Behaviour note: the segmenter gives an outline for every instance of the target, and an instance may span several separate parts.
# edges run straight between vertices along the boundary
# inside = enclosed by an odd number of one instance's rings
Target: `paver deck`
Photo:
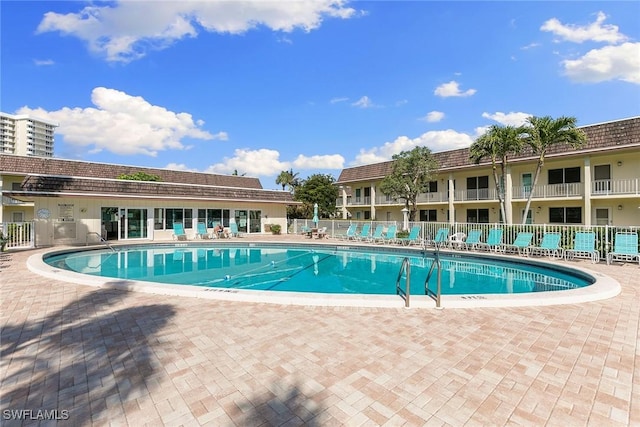
[[[105,425],[318,426],[346,425],[431,426],[640,426],[640,267],[636,264],[584,265],[617,279],[623,285],[621,295],[607,300],[571,305],[515,308],[433,309],[314,307],[208,300],[96,288],[47,279],[28,271],[24,262],[37,250],[4,254],[0,262],[1,353],[0,378],[2,425],[38,425],[38,418],[58,416],[58,425],[99,426]]]

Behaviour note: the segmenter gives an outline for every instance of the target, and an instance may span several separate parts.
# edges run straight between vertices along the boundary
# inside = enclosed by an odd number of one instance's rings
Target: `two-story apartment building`
[[[540,224],[629,225],[640,225],[640,116],[610,122],[581,127],[587,137],[587,143],[577,150],[567,145],[552,146],[547,152],[543,168],[537,183],[533,183],[538,157],[527,149],[510,157],[504,178],[506,223],[521,223],[528,196],[533,193],[527,222]],[[418,196],[419,216],[416,221],[488,223],[501,222],[501,213],[490,161],[475,164],[469,158],[469,148],[433,153],[439,165],[437,176],[430,184],[429,191]],[[392,161],[343,169],[336,183],[341,190],[337,205],[342,217],[359,220],[402,221],[404,200],[397,200],[383,194],[378,187],[383,178],[391,172]]]

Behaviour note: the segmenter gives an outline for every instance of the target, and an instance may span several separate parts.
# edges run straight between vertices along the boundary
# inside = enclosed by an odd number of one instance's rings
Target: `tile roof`
[[[640,146],[640,117],[627,119],[580,127],[585,133],[587,137],[587,143],[581,148],[577,150],[566,144],[553,146],[548,149],[545,157],[553,157],[554,155],[577,154],[586,152]],[[359,166],[343,169],[335,184],[381,179],[391,173],[393,160],[379,163]],[[438,163],[440,171],[451,170],[477,166],[469,160],[469,148],[434,153],[433,154]],[[533,155],[532,151],[528,147],[519,154],[511,157],[510,161],[525,161],[538,157]]]
[[[160,176],[163,182],[246,188],[261,189],[263,188],[258,178],[171,170],[165,169],[98,163],[52,158],[37,157],[0,154],[0,173],[15,174],[33,174],[59,176],[114,179],[123,174],[132,174],[138,172],[143,172],[154,175]]]
[[[128,181],[122,180],[53,176],[29,175],[22,181],[21,190],[3,192],[8,195],[16,197],[32,197],[36,195],[43,197],[58,197],[64,195],[99,197],[144,197],[158,199],[178,199],[187,200],[191,199],[226,200],[298,204],[293,201],[291,193],[284,191],[234,187],[156,182]]]

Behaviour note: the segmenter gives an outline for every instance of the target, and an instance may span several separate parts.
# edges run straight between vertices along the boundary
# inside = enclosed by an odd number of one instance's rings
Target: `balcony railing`
[[[562,184],[538,185],[534,187],[527,186],[517,187],[513,187],[512,199],[527,199],[533,188],[533,197],[534,199],[545,198],[555,198],[578,197],[583,195],[583,183],[566,183]]]
[[[29,205],[30,205],[34,204],[31,202],[26,202],[7,196],[2,196],[2,205],[7,206]]]
[[[418,195],[417,200],[418,203],[429,203],[448,202],[448,192],[432,192],[430,193],[423,193]]]
[[[484,189],[478,189],[456,190],[455,193],[455,201],[468,201],[491,200],[497,200],[497,194],[495,189],[482,188]]]
[[[636,195],[640,195],[640,179],[636,178],[637,179],[609,180],[596,180],[592,182],[591,192],[593,196],[610,195],[623,195],[627,194]]]

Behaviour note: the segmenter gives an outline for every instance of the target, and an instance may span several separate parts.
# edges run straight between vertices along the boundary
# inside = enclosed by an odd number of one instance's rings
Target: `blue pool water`
[[[375,249],[344,247],[291,247],[267,245],[236,246],[146,245],[123,248],[118,251],[100,250],[55,254],[45,257],[44,261],[54,267],[90,275],[121,279],[218,288],[348,294],[396,294],[396,283],[403,259],[409,257],[411,265],[411,294],[424,294],[424,283],[433,261],[432,254],[384,252]],[[592,284],[592,278],[567,269],[542,267],[517,260],[511,261],[456,255],[449,257],[443,254],[441,258],[441,274],[442,294],[505,294],[568,290]],[[434,273],[428,283],[429,289],[435,292],[437,281]],[[405,279],[399,281],[403,287]]]

